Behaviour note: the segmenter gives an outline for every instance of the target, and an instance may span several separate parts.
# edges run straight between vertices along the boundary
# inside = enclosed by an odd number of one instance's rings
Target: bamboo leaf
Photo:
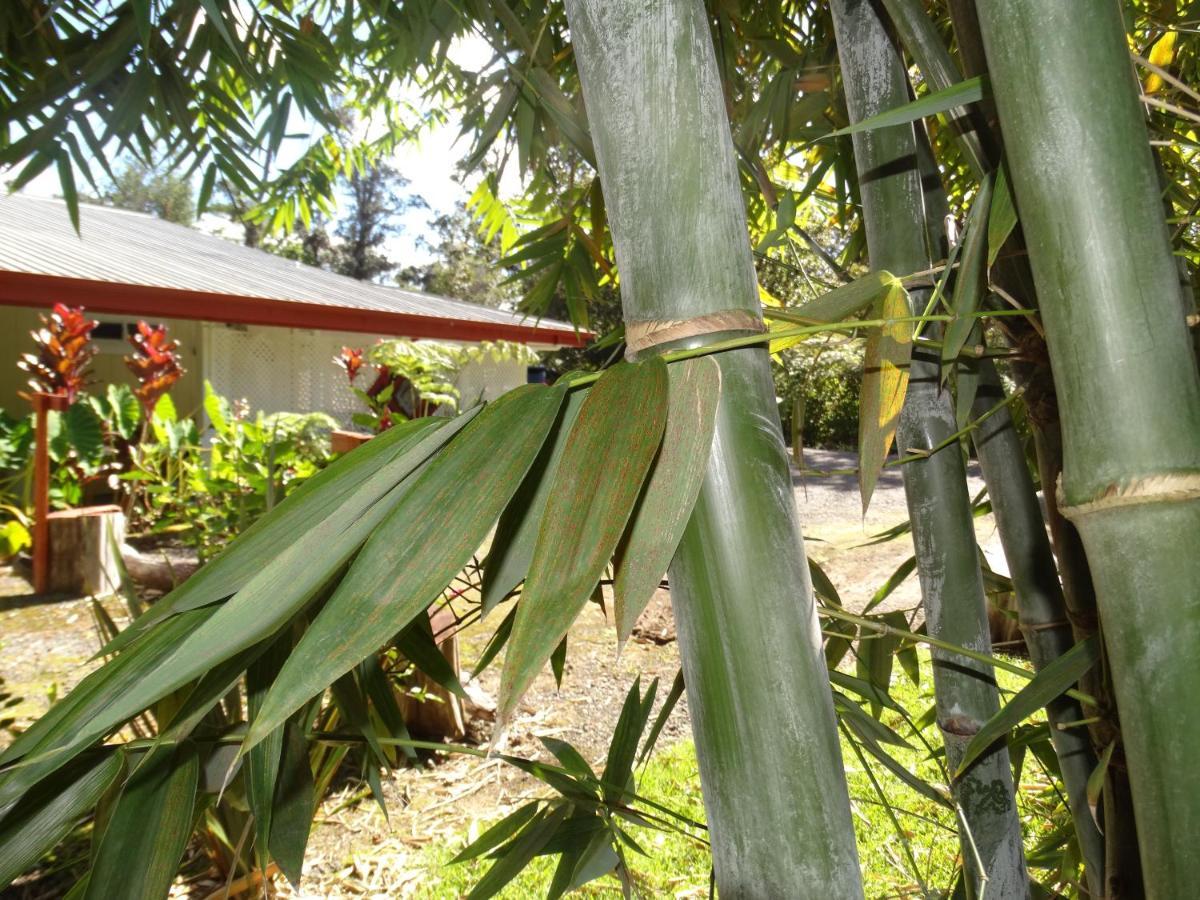
[[[657,692],[658,678],[654,679],[643,698],[640,692],[640,675],[635,681],[627,695],[611,741],[604,771],[604,798],[608,803],[619,800],[624,789],[630,780],[637,752],[640,736],[644,729]]]
[[[822,140],[908,123],[918,119],[948,111],[981,100],[989,90],[986,76],[977,76],[959,82],[945,89],[931,93],[906,104],[897,106],[848,126],[825,135]]]
[[[566,770],[580,779],[589,779],[598,780],[594,771],[584,758],[574,746],[567,742],[546,736],[538,736],[541,742],[559,761]]]
[[[994,175],[995,186],[988,218],[987,233],[987,266],[991,268],[1008,237],[1016,226],[1018,219],[1014,201],[1011,190],[1006,166],[1002,164]]]
[[[1000,711],[983,725],[966,747],[954,776],[960,777],[975,760],[1010,730],[1073,686],[1095,663],[1099,655],[1099,647],[1096,637],[1092,636],[1079,643],[1039,671]]]
[[[903,561],[876,592],[863,610],[861,614],[866,615],[879,605],[902,583],[916,570],[916,559],[915,554]]]
[[[589,390],[582,389],[570,392],[548,438],[532,468],[501,516],[485,563],[481,601],[481,614],[485,615],[497,606],[527,575],[547,499],[569,435]]]
[[[383,481],[370,482],[373,474],[412,451],[417,458],[452,437],[463,417],[452,421],[432,417],[399,424],[337,460],[312,477],[233,541],[223,552],[131,624],[100,652],[113,654],[146,632],[150,626],[169,616],[218,601],[235,593],[263,569],[264,561],[271,560],[346,504],[354,503],[364,509],[391,487]],[[220,412],[215,406],[206,402],[206,411]],[[435,436],[449,425],[452,432]]]
[[[465,699],[466,694],[452,666],[443,653],[433,632],[431,621],[428,616],[418,616],[403,629],[394,641],[396,648],[420,671],[446,690]]]
[[[473,842],[450,860],[449,864],[457,864],[483,855],[504,843],[526,825],[540,809],[541,802],[536,800],[522,806],[488,829]]]
[[[860,398],[859,457],[859,481],[864,517],[867,510],[877,479],[893,443],[907,388],[912,347],[911,327],[905,322],[894,322],[869,332],[864,353],[864,368]],[[893,284],[882,298],[876,318],[889,319],[907,316],[909,312],[907,294],[899,284]]]
[[[665,363],[658,357],[636,364],[622,363],[606,371],[590,391],[571,432],[546,503],[530,569],[507,650],[499,701],[499,721],[506,722],[514,707],[591,596],[627,524],[648,471],[661,442],[668,407],[668,376]]]
[[[808,562],[810,577],[814,591],[820,598],[837,607],[842,607],[842,602],[834,584],[818,563],[810,556]]]
[[[195,746],[186,742],[176,747],[164,747],[150,751],[134,769],[106,823],[89,876],[85,899],[166,897],[192,831],[194,806],[200,772],[199,759]]]
[[[516,839],[504,848],[499,859],[467,896],[467,900],[484,900],[495,895],[519,873],[532,860],[551,838],[570,810],[569,804],[562,804],[549,813],[535,817],[525,828]]]
[[[313,777],[301,716],[297,715],[285,722],[281,758],[272,812],[269,844],[270,854],[293,886],[298,886],[302,874],[303,862],[316,801]]]
[[[244,771],[247,799],[254,821],[257,850],[261,866],[267,866],[272,812],[284,738],[283,729],[278,728],[248,753]],[[292,645],[291,633],[286,633],[272,643],[266,653],[248,668],[246,675],[247,714],[251,720],[257,715],[271,683],[275,680]]]
[[[770,320],[779,320],[802,324],[820,324],[843,321],[860,311],[884,298],[890,290],[901,285],[900,281],[888,271],[870,273],[828,292],[801,306],[780,308],[764,307],[763,316]]]
[[[1108,744],[1102,753],[1095,768],[1089,776],[1086,785],[1086,794],[1089,808],[1094,821],[1099,825],[1099,805],[1108,768],[1117,742],[1114,740]]]
[[[954,318],[945,329],[942,348],[943,382],[977,323],[974,314],[979,307],[986,288],[987,278],[986,258],[988,243],[988,220],[995,178],[990,174],[982,179],[968,217],[961,259],[952,297],[952,307]]]
[[[684,691],[685,687],[683,672],[681,667],[675,675],[670,691],[665,699],[639,755],[637,760],[639,764],[643,763],[650,755],[670,715]]]
[[[400,631],[432,603],[476,551],[527,472],[555,420],[566,390],[529,384],[509,393],[486,408],[452,445],[432,461],[366,543],[348,573],[299,642],[246,734],[243,751],[263,738],[289,714],[381,645],[381,637]]]
[[[0,783],[0,811],[5,808],[45,774],[70,760],[74,755],[162,697],[200,677],[204,673],[273,634],[321,592],[412,485],[405,477],[458,428],[457,420],[420,440],[372,473],[365,482],[312,529],[264,563],[232,600],[218,607],[189,610],[159,624],[146,640],[146,652],[125,652],[90,676],[70,696],[62,715],[52,711],[9,750],[32,750],[55,751],[36,763],[16,769]],[[87,685],[78,702],[72,698]],[[181,626],[172,619],[185,619]]]
[[[67,835],[79,820],[94,807],[101,796],[123,769],[119,753],[107,752],[79,761],[58,777],[40,785],[0,819],[0,888],[6,887]]]
[[[720,394],[720,366],[708,356],[670,365],[667,415],[661,446],[625,534],[616,552],[614,590],[615,622],[620,646],[627,640],[637,620],[658,587],[680,541],[701,487],[710,454]]]

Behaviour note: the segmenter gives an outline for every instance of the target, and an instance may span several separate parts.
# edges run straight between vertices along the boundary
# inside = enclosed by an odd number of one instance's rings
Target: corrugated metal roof
[[[0,271],[139,286],[182,292],[201,292],[254,299],[261,310],[263,300],[405,316],[415,316],[513,328],[536,328],[541,341],[560,333],[565,344],[579,340],[571,324],[546,319],[534,320],[514,313],[424,293],[355,280],[140,213],[93,205],[80,204],[80,235],[72,228],[64,202],[17,194],[0,197]]]

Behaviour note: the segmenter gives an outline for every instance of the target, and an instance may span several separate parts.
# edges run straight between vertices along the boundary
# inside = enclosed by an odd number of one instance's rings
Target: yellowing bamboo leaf
[[[721,385],[720,366],[710,357],[701,357],[669,366],[669,393],[666,423],[660,450],[616,556],[614,590],[615,618],[619,644],[624,644],[666,570],[681,539],[704,478],[713,439]]]
[[[1162,69],[1168,68],[1174,60],[1176,43],[1178,38],[1178,32],[1168,30],[1152,47],[1148,57],[1149,62]],[[1152,94],[1162,89],[1164,81],[1157,73],[1152,72],[1147,75],[1145,83],[1145,93]]]
[[[392,637],[430,605],[476,551],[517,488],[543,444],[565,396],[566,388],[528,385],[512,391],[486,408],[455,442],[428,465],[365,544],[346,575],[283,666],[243,742],[242,754],[270,733],[294,711]]]
[[[571,432],[545,508],[532,561],[507,650],[499,701],[499,721],[506,722],[523,694],[556,647],[593,592],[627,524],[662,439],[668,408],[668,376],[666,364],[658,357],[636,364],[622,363],[610,369],[594,384]]]
[[[892,445],[907,389],[912,348],[912,327],[906,322],[893,322],[871,330],[866,342],[860,404],[859,449],[859,482],[864,517],[880,472]],[[893,284],[878,306],[876,318],[889,319],[907,317],[910,312],[907,294],[899,284]]]

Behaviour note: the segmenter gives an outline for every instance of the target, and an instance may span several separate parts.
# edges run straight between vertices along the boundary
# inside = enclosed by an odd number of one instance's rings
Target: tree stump
[[[52,512],[47,516],[49,556],[47,591],[79,595],[112,593],[120,589],[119,554],[125,531],[124,515],[117,505],[104,505]]]
[[[462,700],[418,670],[413,676],[414,683],[425,692],[427,699],[421,700],[407,694],[400,695],[400,706],[407,728],[414,738],[429,740],[440,740],[444,738],[459,741],[466,733]],[[460,666],[457,635],[453,632],[454,616],[450,610],[442,608],[430,616],[434,635],[445,634],[444,638],[438,642],[438,647],[453,669],[456,676],[460,674]]]

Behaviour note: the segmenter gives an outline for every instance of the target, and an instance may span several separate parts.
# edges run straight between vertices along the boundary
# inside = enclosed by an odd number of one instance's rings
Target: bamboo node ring
[[[727,331],[746,331],[761,333],[767,330],[758,312],[742,309],[727,309],[685,319],[646,320],[629,322],[626,327],[626,359],[632,359],[643,351],[665,343]]]
[[[1200,472],[1180,472],[1155,474],[1108,485],[1091,500],[1072,505],[1066,503],[1060,474],[1056,491],[1059,509],[1063,516],[1072,521],[1092,513],[1120,507],[1169,502],[1182,502],[1200,499]]]

